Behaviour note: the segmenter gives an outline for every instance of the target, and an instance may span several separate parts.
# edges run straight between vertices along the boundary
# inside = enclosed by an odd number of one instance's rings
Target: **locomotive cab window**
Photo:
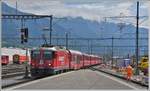
[[[45,49],[43,56],[44,60],[51,60],[54,56],[54,51],[46,50]]]
[[[38,50],[34,50],[32,51],[31,52],[31,59],[38,59],[40,56],[40,51]]]

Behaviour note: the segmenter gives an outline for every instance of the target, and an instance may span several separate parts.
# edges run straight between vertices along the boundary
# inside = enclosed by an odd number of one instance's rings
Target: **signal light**
[[[21,42],[23,45],[24,41],[24,29],[21,29]]]
[[[22,28],[21,31],[21,42],[23,45],[24,42],[28,42],[28,28]]]
[[[24,42],[27,42],[28,38],[28,28],[24,28]]]
[[[24,42],[24,38],[22,34],[21,35],[21,41],[22,45]]]

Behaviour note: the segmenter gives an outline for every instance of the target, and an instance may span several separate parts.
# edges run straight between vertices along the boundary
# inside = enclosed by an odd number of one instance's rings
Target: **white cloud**
[[[98,20],[101,19],[106,16],[119,16],[121,12],[122,13],[127,16],[135,14],[135,11],[133,11],[129,8],[135,8],[136,10],[136,4],[135,0],[131,2],[131,0],[130,1],[116,0],[117,1],[111,0],[113,1],[107,0],[17,0],[18,4],[19,11],[20,10],[24,12],[27,12],[37,14],[52,14],[57,17],[63,17],[67,16],[76,17],[80,16],[84,18],[85,19],[100,21]],[[10,5],[10,6],[15,7],[15,0],[2,0],[5,2]],[[142,9],[146,10],[148,5],[147,2],[143,2],[141,6]],[[132,21],[134,19],[130,19]],[[126,21],[129,21],[129,18],[128,20]]]

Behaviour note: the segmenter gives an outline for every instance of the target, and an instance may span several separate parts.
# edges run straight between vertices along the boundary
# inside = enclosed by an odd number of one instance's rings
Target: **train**
[[[26,62],[26,60],[30,60],[30,56],[29,53],[30,55],[29,50],[31,49],[28,49],[28,55],[26,58],[26,50],[22,48],[10,47],[2,47],[1,50],[1,62],[2,66],[4,63],[4,65],[11,64],[21,64]]]
[[[2,65],[6,65],[9,64],[9,56],[6,55],[2,55],[1,58],[1,63]]]
[[[25,63],[28,59],[29,61],[29,56],[24,55],[14,54],[13,57],[13,63],[16,64],[22,64]]]
[[[26,62],[28,59],[29,61],[29,56],[26,57],[25,55],[20,55],[16,54],[14,55],[13,56],[13,64],[22,64]],[[1,58],[1,63],[2,65],[6,65],[10,64],[10,60],[9,62],[10,59],[8,55],[2,55]]]
[[[94,65],[97,65],[102,63],[102,57],[101,57],[94,55],[89,55],[85,53],[83,53],[79,51],[66,49],[67,48],[57,47],[42,47],[38,48],[35,48],[31,49],[31,53],[30,53],[31,58],[30,67],[31,76],[36,77],[44,75],[48,75],[57,74],[67,71],[72,70],[77,70]]]

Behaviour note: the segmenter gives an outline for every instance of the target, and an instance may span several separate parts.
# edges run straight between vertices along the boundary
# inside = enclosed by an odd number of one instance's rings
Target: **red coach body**
[[[73,50],[69,50],[70,52],[71,59],[70,62],[71,66],[70,64],[70,69],[76,69],[74,70],[79,69],[83,66],[83,57],[81,52]]]

